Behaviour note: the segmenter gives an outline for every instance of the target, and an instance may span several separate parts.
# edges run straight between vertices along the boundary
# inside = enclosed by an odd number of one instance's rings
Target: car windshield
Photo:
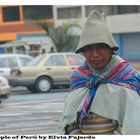
[[[29,64],[27,63],[30,63],[33,59],[30,57],[19,57],[20,62],[21,66],[25,66]]]
[[[36,57],[27,65],[32,66],[34,66],[38,64],[39,64],[39,62],[46,56],[44,55],[40,55]]]

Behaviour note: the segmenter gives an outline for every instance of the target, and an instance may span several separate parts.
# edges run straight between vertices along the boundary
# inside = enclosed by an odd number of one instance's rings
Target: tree
[[[58,27],[53,27],[55,26],[50,25],[46,22],[45,22],[41,19],[39,18],[43,17],[47,17],[46,16],[42,11],[38,12],[35,7],[29,7],[31,8],[25,7],[26,9],[24,10],[26,19],[26,22],[34,22],[38,24],[43,28],[44,28],[51,38],[55,45],[58,51],[60,52],[75,51],[76,48],[78,44],[79,40],[79,36],[75,35],[71,32],[70,31],[73,27],[81,29],[79,28],[81,27],[77,24],[71,24],[65,23]],[[41,10],[40,8],[39,10]]]
[[[78,44],[79,40],[79,36],[75,35],[74,35],[70,32],[70,28],[71,30],[74,27],[79,28],[81,27],[77,24],[71,24],[65,23],[58,27],[56,27],[56,28],[45,23],[41,23],[40,21],[39,25],[45,29],[48,33],[52,40],[55,44],[57,48],[58,52],[64,52],[75,51],[76,48]]]

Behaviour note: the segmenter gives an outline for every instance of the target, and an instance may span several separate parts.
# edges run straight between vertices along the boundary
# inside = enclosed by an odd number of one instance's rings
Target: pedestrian
[[[53,53],[54,52],[54,48],[52,47],[51,46],[49,53]]]
[[[94,134],[92,135],[101,134],[129,134],[133,135],[136,134],[140,134],[140,76],[134,68],[130,65],[128,61],[123,59],[115,53],[118,49],[117,45],[105,22],[103,15],[97,11],[92,10],[89,15],[81,33],[79,44],[76,50],[76,53],[81,53],[87,59],[84,63],[73,72],[70,81],[70,88],[69,93],[66,98],[63,112],[61,116],[58,133],[61,134]]]
[[[42,49],[42,53],[40,54],[45,54],[46,52],[46,50],[44,49]]]

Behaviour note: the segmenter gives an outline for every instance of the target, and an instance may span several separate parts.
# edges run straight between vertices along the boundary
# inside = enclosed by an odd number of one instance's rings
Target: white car
[[[15,67],[17,68],[22,66],[26,66],[33,58],[32,57],[28,55],[16,54],[0,54],[0,75],[4,77],[9,80],[10,78],[11,80],[11,68],[15,68]]]
[[[10,87],[8,83],[7,79],[3,78],[5,77],[0,76],[0,104],[1,102],[4,98],[7,98],[10,92]]]

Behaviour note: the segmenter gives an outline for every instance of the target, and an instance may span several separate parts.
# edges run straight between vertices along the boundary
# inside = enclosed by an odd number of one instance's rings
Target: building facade
[[[74,23],[78,24],[82,27],[84,24],[87,17],[91,10],[97,10],[105,15],[107,24],[110,30],[113,34],[116,41],[117,41],[118,45],[120,48],[118,52],[124,59],[126,59],[134,61],[139,61],[140,59],[140,45],[139,47],[140,41],[140,6],[138,5],[81,5],[65,5],[67,6],[61,5],[57,6],[57,5],[52,6],[50,5],[27,5],[25,6],[0,6],[0,44],[4,43],[8,41],[13,41],[18,40],[18,42],[23,42],[27,40],[31,42],[27,44],[31,44],[36,41],[37,47],[42,41],[44,47],[46,47],[44,40],[44,37],[48,35],[47,34],[42,28],[36,25],[30,24],[29,25],[30,21],[42,20],[43,22],[47,22],[47,24],[49,24],[57,26],[61,25],[64,23]],[[80,35],[80,33],[81,29],[75,29],[71,31],[76,35]],[[37,39],[36,37],[43,38],[41,41],[41,39]]]
[[[106,17],[106,21],[109,28],[118,44],[118,45],[120,48],[118,52],[124,59],[126,59],[134,61],[139,61],[140,59],[140,33],[140,6],[136,5],[118,5],[120,6],[112,5],[92,5],[80,6],[76,6],[70,5],[72,6],[55,6],[53,10],[54,10],[54,17],[56,25],[57,26],[61,25],[61,24],[66,22],[71,23],[76,23],[80,25],[82,27],[85,22],[85,20],[91,10],[98,10],[98,11],[103,13]],[[80,34],[80,32],[81,31],[77,30],[79,32],[75,32],[75,34]]]
[[[33,21],[37,20],[41,20],[46,19],[43,21],[49,24],[54,24],[53,21],[52,15],[50,11],[52,11],[52,6],[46,6],[42,7],[38,6],[39,7],[29,6],[15,6],[11,5],[9,6],[0,6],[0,52],[3,53],[21,53],[30,54],[34,56],[38,55],[41,51],[42,49],[46,49],[46,53],[48,50],[49,52],[51,47],[55,47],[55,46],[48,34],[44,29],[35,22]],[[42,13],[44,12],[45,14]]]

